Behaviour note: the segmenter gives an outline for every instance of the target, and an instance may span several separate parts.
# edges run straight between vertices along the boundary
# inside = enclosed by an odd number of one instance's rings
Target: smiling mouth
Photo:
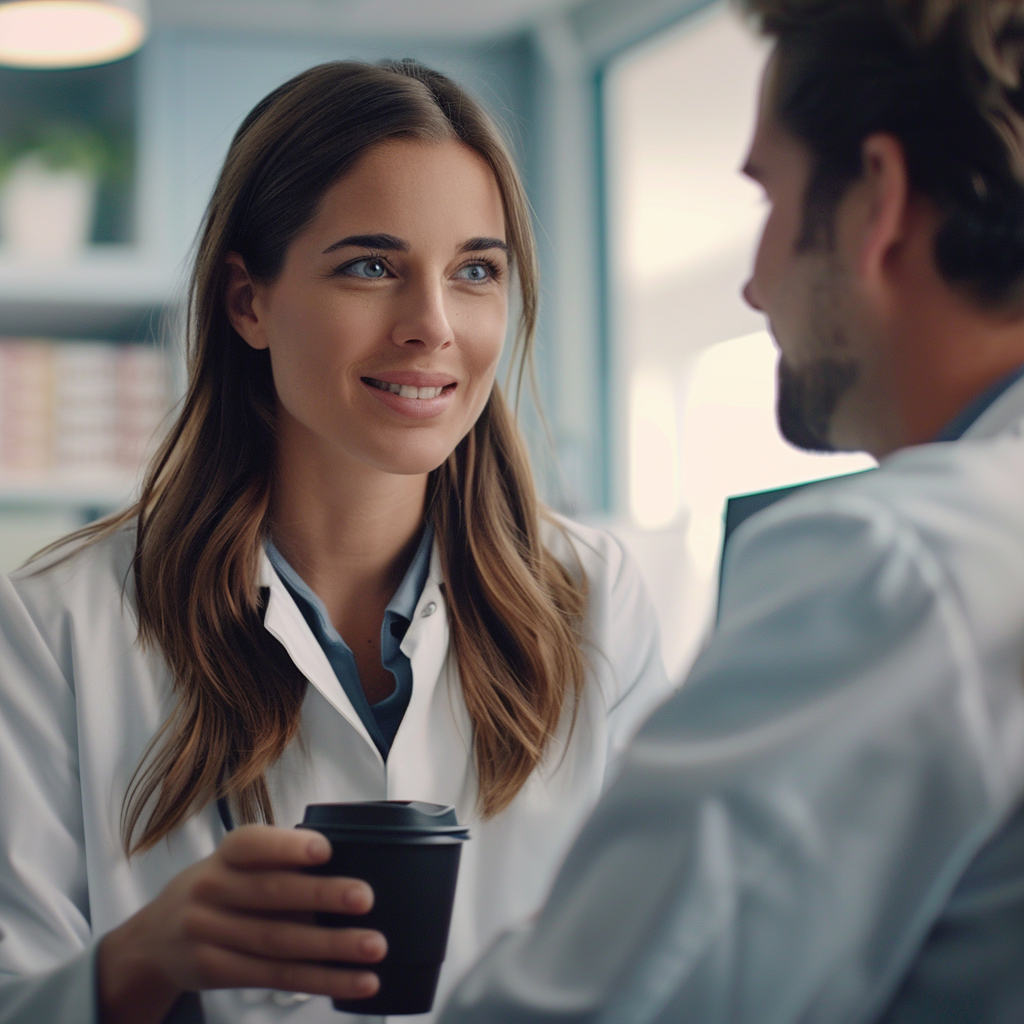
[[[417,387],[409,385],[402,385],[381,381],[371,377],[363,377],[362,380],[369,385],[383,391],[389,392],[404,398],[424,400],[433,399],[455,388],[457,383],[436,387]]]

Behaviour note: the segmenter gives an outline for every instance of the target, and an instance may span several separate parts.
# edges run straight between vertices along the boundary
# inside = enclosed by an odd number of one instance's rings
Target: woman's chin
[[[366,460],[381,472],[398,476],[421,476],[429,474],[445,463],[453,448],[445,448],[438,451],[426,452],[410,452],[406,450],[398,452],[378,452],[374,458]]]

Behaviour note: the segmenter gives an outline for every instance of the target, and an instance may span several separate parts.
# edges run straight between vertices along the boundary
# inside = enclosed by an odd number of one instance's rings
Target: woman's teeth
[[[388,391],[401,397],[424,400],[436,398],[441,395],[444,387],[419,387],[385,382],[371,378],[364,378],[368,383],[381,390]]]

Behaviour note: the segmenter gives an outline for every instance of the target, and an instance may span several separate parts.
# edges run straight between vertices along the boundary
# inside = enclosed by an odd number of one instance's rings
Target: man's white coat
[[[442,1017],[443,1024],[890,1024],[1024,1021],[1024,381],[1017,381],[978,418],[959,441],[913,446],[888,457],[877,471],[810,488],[749,519],[738,528],[727,551],[718,628],[686,682],[645,724],[623,759],[622,770],[580,834],[535,925],[508,934],[465,979]]]

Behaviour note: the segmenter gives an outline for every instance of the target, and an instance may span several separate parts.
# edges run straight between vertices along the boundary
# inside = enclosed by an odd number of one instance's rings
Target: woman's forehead
[[[414,242],[426,237],[455,239],[460,243],[470,237],[486,235],[505,239],[504,208],[497,178],[487,161],[476,151],[455,139],[438,142],[401,139],[380,143],[366,150],[348,173],[327,189],[313,222],[305,233],[315,245],[326,234],[390,234]]]

